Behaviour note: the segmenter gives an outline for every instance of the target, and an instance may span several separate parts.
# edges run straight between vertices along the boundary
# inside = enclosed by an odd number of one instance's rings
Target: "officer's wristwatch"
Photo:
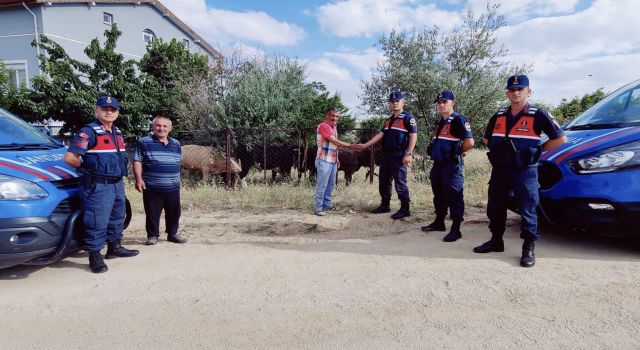
[[[408,156],[412,156],[412,152],[406,152],[405,155]]]

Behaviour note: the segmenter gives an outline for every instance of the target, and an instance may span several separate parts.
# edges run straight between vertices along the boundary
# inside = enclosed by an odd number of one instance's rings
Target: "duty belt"
[[[103,184],[113,184],[117,183],[122,180],[122,177],[109,177],[92,175],[90,176],[90,180],[93,184],[93,182]]]

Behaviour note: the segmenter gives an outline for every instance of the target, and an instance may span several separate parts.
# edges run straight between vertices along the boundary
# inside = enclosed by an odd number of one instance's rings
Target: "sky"
[[[160,0],[163,4],[223,54],[239,46],[247,53],[262,54],[281,54],[300,61],[307,66],[308,81],[322,81],[331,93],[339,93],[353,116],[361,117],[367,114],[360,105],[361,81],[370,79],[372,71],[384,58],[376,44],[381,36],[395,29],[408,31],[436,26],[444,33],[461,24],[469,8],[476,14],[484,13],[487,0],[237,0]],[[637,15],[640,11],[640,0],[510,0],[493,2],[500,4],[499,13],[503,15],[508,24],[497,31],[498,45],[503,45],[508,51],[507,59],[518,64],[529,63],[533,68],[528,74],[533,92],[531,99],[555,106],[564,98],[580,97],[599,88],[610,92],[627,83],[640,78],[640,27],[637,23]]]

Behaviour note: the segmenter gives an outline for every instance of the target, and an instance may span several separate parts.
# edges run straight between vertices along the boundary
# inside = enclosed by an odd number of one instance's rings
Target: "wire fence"
[[[271,128],[245,128],[241,129],[220,129],[195,138],[187,134],[170,135],[181,142],[183,157],[182,166],[188,173],[189,179],[207,181],[211,178],[220,180],[229,188],[234,187],[238,180],[244,185],[248,179],[265,183],[274,183],[279,181],[297,183],[301,180],[316,177],[315,161],[317,150],[315,129]],[[375,166],[380,164],[381,154],[378,146],[373,146],[359,153],[349,149],[339,149],[339,171],[343,171],[347,186],[352,180],[353,174],[363,168],[368,168],[366,179],[372,184]],[[339,139],[351,143],[364,143],[380,131],[379,129],[357,128],[355,129],[339,129]],[[414,176],[418,181],[426,179],[426,169],[428,165],[424,161],[418,148],[414,152]],[[127,154],[130,159],[137,140],[127,140]],[[69,139],[60,139],[63,143],[68,144]]]

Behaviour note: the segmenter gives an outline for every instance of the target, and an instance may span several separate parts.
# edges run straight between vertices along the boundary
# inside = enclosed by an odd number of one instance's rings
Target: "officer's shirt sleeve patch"
[[[88,141],[84,139],[77,139],[75,145],[78,149],[79,148],[87,149]]]
[[[79,132],[77,135],[74,146],[75,145],[78,148],[87,149],[88,147],[89,135],[88,135],[84,132]]]
[[[471,131],[471,126],[469,122],[465,122],[464,126],[467,131]]]
[[[416,126],[417,123],[416,122],[415,118],[410,118],[409,123],[412,126]]]

